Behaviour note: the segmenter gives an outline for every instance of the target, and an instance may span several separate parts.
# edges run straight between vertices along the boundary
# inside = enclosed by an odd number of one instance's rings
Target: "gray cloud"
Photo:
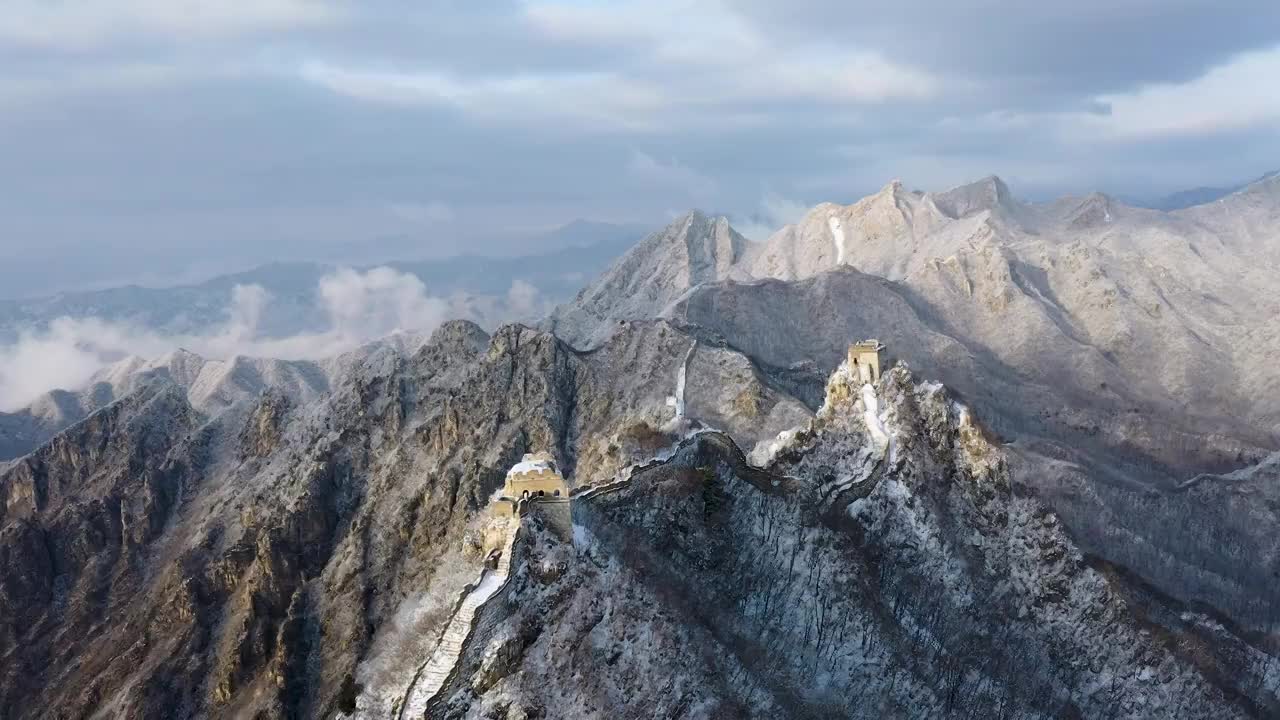
[[[0,42],[19,46],[57,50],[79,50],[106,47],[125,40],[167,38],[185,40],[226,37],[272,30],[284,30],[337,20],[343,10],[340,5],[319,0],[256,0],[251,3],[228,3],[217,0],[79,0],[74,3],[52,3],[39,0],[10,0],[0,18]]]
[[[997,172],[1029,196],[1100,189],[1131,195],[1156,195],[1188,185],[1223,183],[1257,175],[1280,162],[1280,106],[1267,88],[1280,69],[1280,6],[1273,2],[1167,0],[947,3],[711,1],[521,2],[278,0],[249,4],[183,0],[91,0],[69,6],[23,0],[0,19],[0,283],[0,295],[116,278],[186,275],[191,268],[241,267],[266,260],[317,257],[355,261],[389,237],[425,256],[477,249],[508,253],[495,238],[580,217],[655,222],[690,205],[771,224],[777,215],[761,199],[850,201],[895,177],[927,189]]]
[[[1280,41],[1280,6],[1267,0],[1083,0],[1072,2],[1012,2],[1004,0],[978,0],[960,3],[937,0],[900,4],[851,0],[802,0],[784,5],[763,0],[741,0],[736,7],[794,41],[830,37],[834,30],[845,40],[896,53],[904,59],[938,71],[968,75],[995,92],[1009,90],[1030,96],[1119,92],[1146,83],[1185,82],[1242,52],[1273,47]]]

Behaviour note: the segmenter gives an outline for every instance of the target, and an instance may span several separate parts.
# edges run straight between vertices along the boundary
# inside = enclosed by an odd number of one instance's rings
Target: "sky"
[[[939,189],[995,173],[1028,199],[1098,189],[1130,197],[1152,197],[1189,187],[1236,183],[1280,166],[1280,6],[1275,0],[918,0],[909,4],[839,0],[741,1],[431,0],[6,0],[0,19],[0,297],[123,283],[171,284],[272,260],[361,260],[530,251],[515,239],[579,218],[657,224],[690,207],[728,214],[755,235],[789,221],[803,208],[824,201],[851,202],[896,178],[917,189]]]

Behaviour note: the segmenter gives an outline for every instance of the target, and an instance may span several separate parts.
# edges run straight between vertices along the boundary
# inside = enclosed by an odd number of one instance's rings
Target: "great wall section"
[[[505,589],[509,578],[514,550],[520,528],[520,519],[517,515],[507,519],[505,537],[493,568],[484,568],[478,581],[464,592],[429,659],[420,667],[401,699],[396,717],[400,720],[424,717],[429,706],[456,671],[464,649],[474,633],[476,616],[487,603]]]
[[[477,658],[467,657],[482,650],[471,640],[497,624],[510,613],[508,589],[525,517],[537,512],[547,525],[568,540],[572,537],[571,503],[619,491],[629,485],[631,473],[640,466],[628,467],[614,481],[584,489],[572,497],[549,454],[529,454],[509,472],[501,495],[492,500],[488,509],[490,528],[501,528],[500,538],[488,537],[485,545],[494,547],[488,554],[494,565],[484,568],[477,580],[463,591],[435,647],[426,661],[420,666],[393,709],[396,720],[414,720],[442,715],[442,703],[451,693],[446,691],[460,678],[461,669]],[[655,458],[644,466],[660,462],[664,458]]]
[[[687,430],[678,442],[647,461],[626,466],[612,481],[571,491],[549,452],[527,454],[509,470],[503,488],[492,498],[488,508],[489,523],[484,545],[488,550],[486,564],[476,582],[464,588],[447,623],[428,659],[420,666],[392,710],[396,720],[444,717],[444,703],[461,682],[461,669],[478,662],[483,646],[471,640],[492,630],[514,610],[509,597],[510,580],[525,516],[537,512],[547,526],[568,542],[574,539],[573,507],[629,488],[635,475],[667,462],[687,447],[698,445],[700,434],[714,440],[722,434],[709,428],[689,429],[685,411],[685,389],[688,364],[697,348],[696,341],[688,350],[679,369],[675,395],[671,400],[676,413],[670,428]],[[882,471],[885,459],[892,462],[896,448],[878,416],[878,400],[872,383],[880,378],[883,344],[873,339],[851,345],[846,365],[855,382],[861,382],[868,432],[880,449],[880,458],[871,474]],[[739,452],[738,464],[747,467],[747,457]],[[500,529],[498,538],[492,536],[494,528]]]

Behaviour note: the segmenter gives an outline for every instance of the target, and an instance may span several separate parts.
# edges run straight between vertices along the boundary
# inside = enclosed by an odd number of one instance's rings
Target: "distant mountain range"
[[[1181,492],[1160,500],[1160,513],[1143,512],[1157,489],[1171,490],[1192,477],[1262,464],[1280,447],[1280,323],[1280,176],[1270,175],[1209,203],[1169,212],[1133,207],[1100,193],[1042,203],[1023,202],[996,176],[942,192],[909,191],[898,181],[851,205],[824,203],[760,243],[748,242],[724,219],[691,212],[637,245],[571,303],[558,309],[542,326],[582,350],[603,346],[630,323],[662,317],[711,344],[731,348],[803,388],[805,376],[822,377],[842,360],[850,338],[875,334],[902,363],[952,389],[1004,440],[1023,469],[1020,479],[1049,498],[1087,551],[1118,558],[1166,591],[1190,601],[1210,601],[1261,624],[1275,617],[1268,582],[1250,574],[1250,554],[1204,546],[1163,528],[1169,521],[1198,526],[1192,515],[1236,526],[1231,507],[1238,501],[1254,509],[1258,532],[1240,526],[1234,538],[1258,548],[1275,546],[1262,535],[1278,523],[1270,470],[1243,471],[1230,496],[1200,488],[1193,499]]]
[[[1217,427],[1257,443],[1280,438],[1280,392],[1256,392],[1275,385],[1271,359],[1280,355],[1280,296],[1274,291],[1280,256],[1280,177],[1268,176],[1210,204],[1169,212],[1132,207],[1100,193],[1042,203],[1023,203],[995,176],[939,193],[909,191],[896,182],[852,205],[822,204],[759,244],[735,233],[728,220],[692,212],[635,246],[573,302],[553,313],[545,327],[579,347],[590,348],[611,335],[617,320],[660,316],[693,321],[705,296],[718,298],[702,315],[701,324],[727,322],[734,303],[754,293],[772,298],[741,318],[756,325],[715,329],[760,349],[777,365],[808,357],[837,358],[844,334],[835,332],[829,348],[806,347],[798,341],[823,338],[822,326],[844,327],[844,317],[900,306],[939,338],[950,338],[967,346],[960,352],[909,328],[905,318],[875,323],[896,336],[900,355],[965,392],[996,394],[992,379],[968,366],[971,361],[1009,378],[1010,411],[1021,408],[1020,426],[1040,411],[1026,394],[1043,386],[1050,407],[1068,390],[1086,407],[1115,411],[1145,405],[1189,428]],[[784,319],[768,311],[800,287],[850,286],[830,273],[841,271],[877,278],[860,283],[866,290],[844,300],[832,290],[797,304],[794,317]],[[754,287],[775,280],[790,284],[767,293]]]
[[[190,285],[166,287],[129,286],[95,291],[62,293],[47,297],[0,301],[0,343],[12,342],[22,329],[39,328],[60,317],[90,318],[129,323],[166,335],[196,333],[224,321],[233,288],[238,285],[261,285],[273,298],[260,321],[259,329],[268,336],[285,336],[322,327],[327,322],[316,299],[317,282],[337,266],[318,263],[276,263]],[[516,281],[530,284],[538,293],[539,309],[569,299],[581,284],[602,270],[646,232],[641,226],[576,221],[549,233],[529,240],[530,247],[555,248],[541,253],[514,257],[459,256],[437,260],[377,263],[420,278],[429,295],[453,299],[456,307],[486,325],[522,318],[522,313],[505,307],[506,296]]]
[[[1280,175],[1280,171],[1272,171],[1250,181],[1233,185],[1220,187],[1198,187],[1177,192],[1158,198],[1146,201],[1140,200],[1130,201],[1136,205],[1149,208],[1169,211],[1187,208],[1212,202],[1226,196],[1243,189],[1255,183]]]

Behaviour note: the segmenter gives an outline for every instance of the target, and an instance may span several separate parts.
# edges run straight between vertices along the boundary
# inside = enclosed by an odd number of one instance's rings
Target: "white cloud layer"
[[[670,73],[670,82],[663,84],[677,94],[679,105],[764,102],[800,98],[831,103],[879,103],[897,100],[917,100],[931,97],[941,89],[938,80],[926,72],[894,62],[879,53],[850,42],[834,42],[815,37],[808,43],[779,42],[762,26],[747,19],[727,3],[717,1],[667,0],[644,2],[626,1],[603,6],[570,2],[533,2],[526,5],[526,19],[535,30],[555,40],[605,46],[623,44],[635,49],[646,69],[657,74]]]
[[[80,49],[100,46],[118,40],[136,38],[183,40],[230,36],[259,31],[287,29],[335,20],[341,14],[338,6],[319,0],[75,0],[71,2],[56,0],[7,0],[0,15],[0,45],[10,44],[58,49]]]
[[[1280,53],[1280,46],[1264,51],[1245,53],[1185,83],[1148,85],[1130,93],[1100,96],[1098,100],[1110,108],[1110,115],[1090,117],[1089,121],[1122,138],[1180,135],[1204,135],[1227,131],[1269,126],[1280,127]]]
[[[626,167],[628,173],[639,180],[652,185],[676,190],[676,194],[697,202],[706,200],[714,194],[717,188],[715,181],[682,163],[678,159],[660,160],[640,150],[633,150]]]
[[[61,317],[43,331],[23,333],[13,345],[0,345],[0,410],[12,410],[25,406],[46,391],[56,388],[76,389],[84,386],[99,369],[128,356],[154,358],[181,347],[210,359],[226,359],[239,355],[295,360],[328,358],[398,331],[429,332],[453,314],[455,309],[449,301],[431,296],[419,278],[384,267],[362,272],[344,268],[320,279],[316,294],[328,319],[327,329],[284,337],[264,337],[259,330],[264,311],[271,299],[262,286],[242,285],[234,287],[225,323],[200,334],[166,335],[136,326],[90,318]],[[511,289],[511,299],[521,310],[537,306],[537,289],[526,284]]]
[[[680,124],[760,123],[778,103],[801,101],[836,106],[927,100],[943,88],[939,80],[928,73],[893,61],[873,50],[839,42],[781,43],[723,3],[680,0],[626,1],[600,6],[569,2],[532,2],[524,5],[522,29],[534,39],[576,50],[625,50],[629,61],[605,68],[591,64],[522,69],[467,77],[431,64],[369,66],[318,58],[300,65],[298,75],[305,81],[351,98],[387,104],[449,107],[472,116],[507,122],[535,119],[571,119],[611,129],[659,130]]]
[[[603,72],[532,73],[522,72],[483,78],[465,78],[434,68],[398,69],[349,66],[324,60],[313,60],[301,64],[297,73],[302,80],[349,98],[391,105],[446,107],[489,120],[516,122],[532,119],[573,119],[620,127],[643,127],[659,109],[667,108],[668,100],[659,89],[646,83]]]
[[[769,191],[762,199],[757,213],[751,217],[735,221],[734,226],[743,236],[755,241],[764,241],[783,226],[800,221],[809,210],[809,206],[801,202],[787,198],[775,192]]]

